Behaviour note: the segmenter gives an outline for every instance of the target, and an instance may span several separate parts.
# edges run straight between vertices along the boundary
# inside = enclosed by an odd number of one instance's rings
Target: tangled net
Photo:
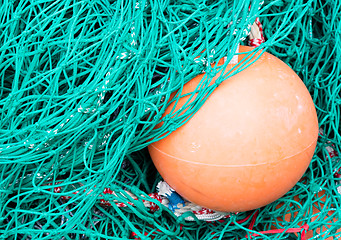
[[[210,0],[206,1],[170,0],[86,0],[82,1],[70,0],[47,1],[39,0],[2,0],[0,7],[0,147],[0,239],[253,239],[295,239],[299,236],[323,239],[337,235],[336,231],[341,228],[340,217],[340,163],[341,45],[341,0],[237,1]],[[250,28],[258,16],[263,25],[266,41],[254,51],[263,49],[275,55],[292,67],[305,83],[316,105],[321,130],[315,154],[307,171],[300,182],[278,201],[251,212],[232,213],[219,221],[200,221],[192,211],[179,216],[151,195],[161,179],[150,159],[146,146],[178,128],[201,107],[204,96],[208,96],[225,78],[212,85],[207,84],[221,67],[209,64],[225,56],[231,61],[238,44],[246,44]],[[168,104],[171,94],[202,71],[206,71],[206,77],[194,100],[185,106],[186,112],[173,112],[161,120],[165,123],[159,128],[155,128]],[[145,205],[146,200],[153,204],[154,211]],[[240,65],[235,71],[243,70]]]

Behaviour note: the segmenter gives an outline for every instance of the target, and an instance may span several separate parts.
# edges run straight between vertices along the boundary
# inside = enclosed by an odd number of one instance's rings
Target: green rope
[[[262,232],[275,228],[280,229],[298,228],[307,223],[317,239],[324,239],[315,231],[325,225],[324,237],[333,235],[341,226],[338,222],[326,226],[327,221],[340,218],[340,195],[337,190],[341,179],[336,173],[341,164],[339,156],[329,156],[328,147],[332,147],[339,155],[341,146],[340,112],[341,96],[341,0],[254,1],[122,0],[53,1],[33,0],[14,1],[2,0],[0,4],[0,227],[0,239],[129,239],[133,234],[142,239],[245,239],[255,233],[252,239],[298,239],[294,233],[266,234]],[[316,106],[320,125],[322,131],[314,157],[303,179],[281,199],[259,210],[251,231],[249,227],[256,211],[233,214],[223,221],[209,222],[196,220],[191,222],[185,221],[186,215],[177,218],[170,210],[147,195],[155,190],[160,178],[151,161],[146,148],[150,143],[164,137],[179,127],[200,108],[206,98],[219,84],[231,76],[225,75],[209,86],[213,76],[225,66],[215,66],[215,61],[225,56],[231,60],[238,44],[246,44],[249,30],[257,16],[262,21],[266,41],[261,47],[289,64],[308,87]],[[206,73],[200,88],[184,108],[165,117],[160,128],[155,128],[170,101],[171,94],[204,70]],[[160,209],[153,213],[143,205],[142,199],[155,202]],[[319,218],[311,222],[313,205],[320,210]],[[104,187],[112,189],[117,195],[103,196]],[[140,197],[134,200],[125,195],[126,189]],[[112,203],[111,207],[103,206],[99,200],[104,199]],[[114,202],[127,203],[127,207],[119,208]],[[248,64],[234,68],[235,72],[242,71]],[[289,222],[282,219],[288,212],[292,217]],[[316,193],[322,191],[325,198],[321,200]],[[295,196],[301,199],[298,203]]]

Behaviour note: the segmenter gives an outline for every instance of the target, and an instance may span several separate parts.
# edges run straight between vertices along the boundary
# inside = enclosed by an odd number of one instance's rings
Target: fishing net
[[[338,236],[336,232],[340,227],[340,161],[341,47],[341,0],[317,0],[233,1],[211,0],[207,1],[169,0],[86,0],[82,1],[68,0],[47,1],[39,0],[0,0],[0,7],[0,212],[0,239],[246,239],[295,239],[312,237],[316,239]],[[239,44],[247,46],[251,27],[258,17],[262,24],[265,41],[253,52],[268,51],[290,65],[306,85],[316,105],[320,128],[320,133],[315,154],[309,167],[302,179],[284,196],[273,203],[254,211],[222,214],[195,206],[179,213],[172,208],[172,201],[179,197],[174,193],[162,195],[160,188],[161,178],[153,166],[146,147],[179,127],[201,107],[207,97],[227,76],[219,78],[215,84],[208,84],[216,72],[224,68],[233,57]],[[171,93],[182,88],[184,84],[203,71],[207,74],[193,99],[180,111],[174,111],[161,120],[161,116],[170,103]],[[224,57],[228,60],[220,67],[214,62]],[[234,70],[241,71],[244,66],[237,65]],[[161,127],[155,128],[161,121],[165,122]]]

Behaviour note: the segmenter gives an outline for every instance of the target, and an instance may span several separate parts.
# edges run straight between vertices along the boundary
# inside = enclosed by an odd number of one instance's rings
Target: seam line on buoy
[[[269,163],[274,163],[282,161],[288,159],[297,155],[303,152],[312,146],[317,141],[314,141],[306,147],[301,151],[297,153],[284,158],[278,161],[274,162],[267,162],[254,164],[236,165],[229,165],[211,164],[197,162],[193,162],[176,157],[166,153],[156,147],[152,144],[150,146],[154,148],[158,151],[170,157],[178,160],[181,161],[193,164],[202,165],[204,165],[216,167],[251,167],[268,164]]]

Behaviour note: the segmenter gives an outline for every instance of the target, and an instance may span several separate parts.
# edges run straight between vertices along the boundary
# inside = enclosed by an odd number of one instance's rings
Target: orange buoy
[[[335,235],[328,237],[325,232],[333,225],[337,224],[339,221],[337,217],[332,217],[335,211],[330,209],[325,215],[320,214],[322,209],[327,209],[324,203],[326,202],[325,191],[323,190],[314,195],[318,200],[312,206],[308,211],[311,212],[312,210],[311,218],[308,222],[308,224],[316,221],[323,222],[323,226],[313,229],[310,226],[306,234],[306,239],[309,239],[317,235],[321,235],[317,239],[323,239],[328,240],[339,239],[341,236],[341,227],[338,228]],[[292,202],[286,209],[287,211],[283,214],[285,218],[277,218],[277,222],[279,225],[279,227],[283,227],[285,222],[290,222],[294,220],[298,214],[300,210],[299,205],[295,205]],[[296,197],[295,195],[294,200],[302,205],[302,202],[297,195]],[[276,208],[278,209],[284,205],[281,202]],[[306,216],[309,212],[305,212],[302,216]],[[270,228],[274,229],[277,227],[274,225]],[[303,225],[303,222],[299,222],[298,225]],[[333,206],[332,208],[336,209]]]
[[[318,134],[318,124],[316,112],[312,99],[305,85],[290,67],[274,56],[265,52],[262,56],[246,69],[222,82],[214,91],[198,111],[188,122],[165,138],[149,145],[149,151],[156,168],[167,183],[186,199],[199,205],[218,211],[234,212],[250,210],[269,204],[282,196],[295,185],[307,169],[315,150]],[[205,74],[200,74],[184,86],[182,94],[193,92]],[[180,99],[174,108],[178,109],[188,100],[188,96]],[[240,46],[240,52],[252,51],[250,47]],[[173,103],[167,109],[164,115],[169,114],[173,107]],[[241,54],[238,58],[240,62],[245,55]],[[232,68],[230,64],[225,71]]]

